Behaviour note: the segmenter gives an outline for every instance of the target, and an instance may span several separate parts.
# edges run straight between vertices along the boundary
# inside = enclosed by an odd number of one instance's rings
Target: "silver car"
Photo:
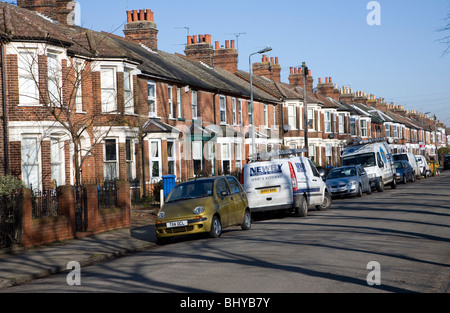
[[[361,197],[364,193],[371,194],[372,192],[368,176],[366,172],[362,166],[358,165],[354,165],[350,166],[347,166],[335,168],[330,171],[326,179],[326,184],[329,191],[333,197],[346,196],[356,196]]]

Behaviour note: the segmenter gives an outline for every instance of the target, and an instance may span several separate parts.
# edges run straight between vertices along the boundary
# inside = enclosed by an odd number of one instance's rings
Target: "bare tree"
[[[450,13],[448,13],[448,14],[444,20],[446,23],[446,25],[442,28],[437,31],[444,33],[444,36],[438,40],[441,43],[445,45],[445,49],[442,55],[444,56],[445,55],[449,53],[450,53]]]

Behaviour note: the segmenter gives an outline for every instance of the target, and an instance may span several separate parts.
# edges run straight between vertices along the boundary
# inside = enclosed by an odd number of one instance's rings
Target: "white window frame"
[[[385,129],[385,137],[391,137],[390,128],[391,125],[388,123],[387,123],[384,125]]]
[[[243,165],[242,155],[242,144],[238,142],[234,144],[234,150],[235,156],[234,154],[235,166],[236,170],[241,170]]]
[[[38,57],[36,49],[18,49],[18,76],[19,88],[19,105],[26,106],[40,106],[39,95],[39,90],[38,86],[39,82],[39,76]]]
[[[288,126],[289,124],[292,130],[296,130],[297,128],[297,106],[294,104],[289,104],[287,105],[288,109]]]
[[[127,179],[136,179],[136,171],[135,162],[136,164],[135,155],[135,140],[132,138],[126,138],[125,143],[125,153],[126,163],[127,175]],[[128,156],[128,151],[129,149],[130,159]]]
[[[198,118],[198,91],[194,90],[191,90],[191,99],[192,115],[192,119],[195,120]]]
[[[238,107],[239,117],[238,121],[239,125],[243,125],[243,101],[244,100],[240,99],[238,101]]]
[[[233,125],[237,125],[238,124],[237,121],[238,120],[237,117],[237,106],[236,108],[237,103],[236,102],[236,98],[232,98],[232,104],[233,120]]]
[[[332,132],[331,121],[331,112],[329,111],[324,111],[324,128],[325,133],[330,133]]]
[[[264,125],[266,129],[269,127],[268,122],[269,124],[268,117],[268,105],[266,104],[265,103],[263,108],[264,110]]]
[[[173,88],[172,86],[168,86],[167,91],[168,89],[168,99],[169,115],[169,119],[173,119],[174,117],[173,97]]]
[[[161,140],[157,139],[152,139],[148,141],[149,143],[149,157],[150,173],[150,177],[152,180],[157,179],[161,179],[162,177],[162,157]],[[156,176],[153,170],[153,163],[157,163],[158,165],[158,172]],[[158,154],[154,155],[153,147],[154,149],[154,144],[156,144]]]
[[[168,167],[168,174],[171,175],[177,175],[177,165],[176,150],[177,152],[176,145],[176,140],[167,140],[167,149]],[[173,161],[173,173],[172,173],[169,171],[170,167],[169,165],[171,161],[172,163]],[[172,148],[170,149],[169,143],[172,144]],[[170,151],[171,153],[168,152]]]
[[[124,113],[127,114],[134,114],[134,95],[133,88],[134,90],[133,75],[133,69],[125,66],[124,71]]]
[[[226,97],[222,95],[221,94],[219,98],[220,110],[220,124],[223,125],[227,124],[227,110]]]
[[[181,88],[177,87],[177,108],[178,112],[177,113],[178,119],[182,119],[183,118],[182,101],[182,95]]]
[[[115,138],[111,137],[109,138],[105,138],[103,147],[104,155],[103,159],[104,165],[104,179],[107,180],[113,180],[119,178],[119,159],[118,142],[118,138]],[[113,141],[114,139],[115,147],[115,160],[107,160],[107,141]],[[108,168],[108,167],[112,167],[110,168],[115,172],[109,173]]]
[[[221,148],[221,164],[222,172],[225,173],[226,173],[224,164],[224,161],[228,161],[229,167],[230,167],[228,172],[227,173],[231,173],[232,171],[232,166],[231,147],[231,143],[222,143]],[[225,154],[225,152],[228,152],[228,155]]]
[[[82,86],[82,74],[84,65],[83,61],[79,60],[75,60],[73,64],[75,73],[75,83],[74,87],[75,91],[75,110],[78,114],[79,113],[83,112],[83,107]]]
[[[193,141],[191,142],[192,152],[192,157],[193,163],[194,165],[195,161],[200,161],[200,169],[203,170],[203,165],[204,167],[203,160],[203,142],[201,141]],[[193,175],[195,175],[195,166],[193,166]]]
[[[345,132],[345,114],[339,114],[338,118],[339,122],[339,134],[344,134]]]
[[[102,110],[103,113],[112,113],[117,112],[117,67],[111,66],[101,66],[101,88]],[[113,79],[112,80],[111,84],[107,84],[107,78],[106,74],[110,74],[113,76],[109,78]]]
[[[368,121],[365,119],[361,119],[360,122],[361,137],[368,137]]]
[[[34,135],[23,135],[21,142],[21,161],[22,179],[29,189],[30,188],[41,190],[42,185],[41,178],[42,169],[41,158],[41,151],[40,144],[38,136]],[[26,171],[27,168],[32,168],[33,171],[35,171],[36,177],[34,181],[30,181],[30,176],[25,174],[32,171]],[[33,159],[31,159],[29,153],[25,154],[25,145],[28,140],[35,142],[33,143],[28,143],[27,147],[36,155],[32,155]]]
[[[313,108],[308,108],[307,111],[308,117],[307,119],[308,123],[307,127],[310,127],[311,130],[315,130],[315,109]],[[311,125],[311,127],[309,121],[311,120],[312,121]],[[311,116],[312,114],[312,118]]]
[[[49,105],[52,106],[59,107],[63,104],[62,81],[62,71],[61,58],[60,53],[52,51],[47,51],[47,72],[48,78],[47,76],[48,81],[47,88]]]
[[[149,117],[157,117],[157,92],[156,88],[157,86],[155,82],[153,81],[147,81],[148,101],[148,111]],[[153,91],[153,93],[150,92]]]
[[[59,186],[65,185],[65,155],[64,142],[57,138],[50,138],[51,164],[51,175],[52,181],[55,181],[56,185]],[[53,169],[58,168],[57,171]]]

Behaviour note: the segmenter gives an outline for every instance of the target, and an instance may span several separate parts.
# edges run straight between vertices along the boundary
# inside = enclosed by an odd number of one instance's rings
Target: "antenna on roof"
[[[237,62],[239,63],[239,37],[242,35],[246,35],[246,32],[241,32],[237,33],[229,33],[225,35],[234,35],[236,38],[236,46],[238,54],[238,58]]]
[[[175,29],[186,29],[187,31],[187,36],[191,35],[190,34],[190,27],[175,27]],[[188,43],[186,38],[186,40],[186,46]]]

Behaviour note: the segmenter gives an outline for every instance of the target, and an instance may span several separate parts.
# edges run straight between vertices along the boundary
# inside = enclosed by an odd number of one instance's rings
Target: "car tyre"
[[[321,211],[323,211],[327,210],[331,207],[332,201],[332,197],[330,193],[329,192],[325,192],[324,201],[325,202],[321,205],[316,206],[317,209]]]
[[[406,175],[404,175],[402,181],[403,184],[407,184],[407,180]]]
[[[363,196],[363,192],[362,187],[363,186],[359,185],[357,196],[358,197],[362,197]]]
[[[411,182],[415,182],[416,178],[415,177],[415,173],[412,174]]]
[[[377,180],[376,184],[376,188],[378,192],[383,192],[384,190],[384,184],[381,177]]]
[[[252,222],[250,210],[246,209],[244,215],[243,223],[241,225],[241,229],[244,230],[250,230]]]
[[[391,184],[391,188],[393,189],[397,189],[397,183],[395,177],[394,178]]]
[[[222,232],[222,227],[221,222],[218,216],[214,215],[211,222],[211,228],[209,234],[210,237],[213,238],[218,238],[221,236]]]
[[[302,195],[300,203],[298,208],[295,208],[295,216],[300,217],[306,217],[308,214],[308,205],[307,200],[304,195],[303,197]]]

